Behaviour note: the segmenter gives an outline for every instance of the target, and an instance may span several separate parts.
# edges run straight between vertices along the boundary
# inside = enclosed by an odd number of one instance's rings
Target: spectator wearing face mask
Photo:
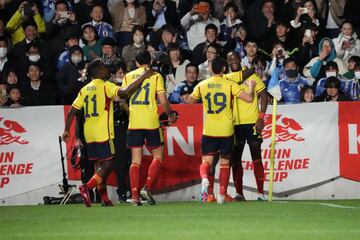
[[[353,100],[357,100],[357,102],[360,98],[360,63],[356,63],[354,67],[354,77],[349,84],[349,95]]]
[[[62,67],[57,75],[57,84],[58,94],[60,98],[62,105],[70,105],[75,99],[77,95],[80,90],[84,85],[84,80],[82,77],[82,72],[85,67],[84,56],[82,49],[78,46],[74,46],[70,48],[69,47],[70,61],[66,63]]]
[[[74,46],[78,46],[79,44],[79,35],[75,34],[71,34],[66,37],[66,40],[65,44],[66,46],[62,53],[59,56],[57,61],[56,70],[58,71],[63,67],[65,63],[69,62],[70,60],[69,48],[73,47]]]
[[[144,33],[142,27],[138,26],[134,26],[133,30],[132,31],[132,39],[131,44],[128,45],[123,48],[122,52],[122,56],[124,60],[127,64],[129,69],[132,70],[136,68],[135,61],[135,57],[138,52],[145,50],[144,37]]]
[[[315,96],[318,97],[322,95],[324,93],[325,89],[326,81],[331,77],[335,77],[339,80],[340,84],[340,89],[344,94],[349,95],[350,89],[349,89],[351,81],[345,78],[341,75],[339,74],[339,70],[338,66],[336,62],[331,61],[326,64],[325,69],[325,74],[326,76],[318,81],[316,85],[315,92]]]
[[[298,72],[299,68],[297,61],[294,58],[290,57],[286,59],[285,59],[283,63],[285,74],[284,78],[279,79],[279,83],[281,91],[282,97],[281,102],[283,102],[287,104],[295,103],[299,103],[300,99],[300,89],[304,86],[309,85],[307,79],[303,78]]]
[[[27,79],[27,66],[31,63],[35,63],[37,64],[43,69],[44,81],[48,81],[52,83],[53,83],[55,78],[53,69],[54,67],[52,63],[49,59],[47,54],[45,54],[45,53],[47,49],[42,47],[41,43],[37,41],[34,42],[29,42],[31,43],[27,44],[25,50],[25,54],[22,58],[18,59],[19,64],[16,65],[17,69],[17,73],[19,74],[19,81],[21,85],[25,83]]]
[[[3,75],[9,70],[14,68],[14,63],[12,59],[13,58],[9,56],[8,51],[8,43],[6,37],[2,36],[0,36],[0,80],[3,79]]]

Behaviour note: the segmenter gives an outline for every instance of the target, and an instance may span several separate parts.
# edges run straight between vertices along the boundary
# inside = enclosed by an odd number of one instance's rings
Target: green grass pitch
[[[280,239],[317,239],[360,239],[360,200],[346,200],[342,201],[318,201],[260,202],[252,201],[220,205],[216,204],[202,204],[197,202],[181,203],[159,203],[155,206],[132,207],[128,204],[119,204],[113,207],[103,207],[96,205],[90,208],[86,208],[82,205],[50,206],[30,206],[0,207],[0,238],[4,240],[23,239],[49,240],[72,239],[80,240],[84,239],[104,239],[109,240],[120,239],[149,240],[153,239],[174,240],[179,239],[183,240],[194,239],[198,240],[247,239],[265,240]]]

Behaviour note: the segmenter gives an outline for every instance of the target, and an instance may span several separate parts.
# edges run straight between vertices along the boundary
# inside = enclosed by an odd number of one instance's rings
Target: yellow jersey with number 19
[[[205,116],[204,120],[203,135],[213,137],[228,137],[234,134],[233,113],[232,104],[234,96],[236,99],[238,95],[244,89],[235,83],[218,76],[214,76],[210,78],[199,83],[195,88],[191,96],[196,99],[202,99],[203,107],[203,111]]]
[[[99,79],[94,79],[82,88],[71,106],[79,110],[84,109],[84,115],[85,119],[84,128],[84,134],[86,143],[103,142],[107,141],[114,138],[113,104],[113,97],[117,95],[119,87],[113,83]]]
[[[235,125],[244,124],[252,124],[257,122],[259,114],[258,97],[258,93],[262,91],[266,88],[263,82],[256,74],[252,74],[248,79],[256,80],[256,85],[254,89],[254,99],[250,104],[240,99],[236,99],[234,102],[234,119]],[[226,79],[233,81],[239,84],[244,87],[245,91],[248,91],[248,86],[244,85],[242,77],[242,71],[238,71],[224,75]]]
[[[157,94],[165,91],[164,85],[164,81],[162,77],[159,73],[155,73],[144,81],[141,86],[137,90],[130,98],[129,105],[129,129],[133,130],[142,129],[148,129],[146,130],[156,129],[160,127],[158,112],[157,101]],[[137,69],[126,74],[123,81],[122,88],[126,88],[128,86],[144,73],[145,69],[143,66]]]

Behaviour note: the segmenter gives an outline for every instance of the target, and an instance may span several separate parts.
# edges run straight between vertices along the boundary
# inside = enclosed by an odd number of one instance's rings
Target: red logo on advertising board
[[[8,145],[12,143],[24,144],[28,144],[29,142],[23,139],[22,138],[22,137],[18,135],[26,132],[26,131],[24,127],[22,125],[15,121],[9,120],[4,120],[3,122],[3,118],[0,117],[0,145]]]
[[[340,161],[340,176],[351,180],[360,181],[360,117],[360,102],[339,102],[339,139]]]
[[[285,117],[281,115],[277,115],[276,118],[276,142],[285,142],[290,140],[299,141],[299,142],[304,141],[303,137],[299,136],[300,131],[303,130],[302,126],[295,120],[294,119]],[[272,114],[266,114],[264,118],[264,128],[262,134],[263,139],[266,139],[271,137],[272,122]]]

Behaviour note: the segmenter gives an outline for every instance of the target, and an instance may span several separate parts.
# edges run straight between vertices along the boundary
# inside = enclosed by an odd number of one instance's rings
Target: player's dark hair
[[[212,70],[214,74],[219,74],[225,70],[223,69],[227,66],[227,62],[224,59],[220,57],[216,57],[216,58],[212,60],[211,65]]]
[[[93,61],[88,64],[87,69],[87,77],[91,79],[97,77],[97,73],[99,72],[100,68],[104,67],[105,66],[103,62],[99,59],[97,59]]]
[[[149,52],[145,50],[141,50],[143,51],[138,52],[135,57],[136,62],[140,64],[141,65],[149,65],[151,62],[151,56]]]

